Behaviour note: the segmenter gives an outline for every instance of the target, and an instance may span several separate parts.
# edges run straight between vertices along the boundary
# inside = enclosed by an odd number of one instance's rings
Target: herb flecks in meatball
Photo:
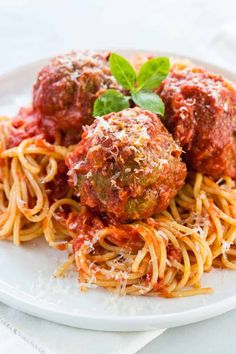
[[[72,52],[65,55],[56,57],[44,68],[39,72],[33,91],[33,107],[35,111],[39,115],[42,126],[48,131],[51,136],[55,137],[58,131],[69,136],[67,145],[79,141],[82,131],[82,125],[92,124],[93,118],[92,114],[94,102],[98,96],[108,89],[117,87],[116,81],[111,75],[108,62],[109,53],[101,52],[100,53],[87,51],[88,52]]]
[[[167,78],[163,83],[160,89],[160,95],[164,102],[166,107],[165,119],[166,125],[169,130],[173,135],[174,139],[179,143],[186,152],[183,156],[190,168],[216,178],[226,175],[236,179],[236,91],[234,87],[221,77],[210,73],[203,69],[178,65],[175,65]]]
[[[125,221],[145,218],[166,209],[170,201],[182,186],[186,175],[186,166],[181,160],[181,150],[167,131],[156,114],[137,107],[125,110],[118,113],[112,113],[100,118],[97,118],[91,126],[86,128],[81,141],[73,152],[67,155],[66,163],[69,169],[69,182],[75,189],[78,196],[80,196],[81,203],[118,220]]]

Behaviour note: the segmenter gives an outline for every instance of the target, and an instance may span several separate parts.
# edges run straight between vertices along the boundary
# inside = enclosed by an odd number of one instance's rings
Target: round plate
[[[42,238],[19,247],[15,246],[9,242],[5,241],[0,242],[0,301],[27,313],[52,321],[82,328],[111,331],[137,331],[178,326],[209,318],[236,308],[236,272],[227,270],[214,270],[203,276],[202,283],[203,287],[214,287],[214,294],[206,295],[184,298],[169,299],[145,297],[121,297],[109,293],[102,289],[94,288],[82,294],[79,290],[75,272],[71,271],[65,279],[54,279],[53,273],[60,263],[66,260],[67,254],[49,248]],[[42,60],[13,71],[0,77],[0,115],[10,115],[16,113],[18,108],[29,103],[32,90],[32,86],[37,73],[49,60]],[[230,79],[236,81],[236,76],[212,65],[189,58],[196,64],[221,74]],[[128,57],[136,53],[133,51],[118,51]],[[154,55],[169,55],[171,54],[153,52]]]

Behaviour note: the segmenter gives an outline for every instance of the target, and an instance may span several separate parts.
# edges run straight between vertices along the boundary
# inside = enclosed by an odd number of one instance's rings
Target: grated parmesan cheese
[[[227,253],[228,250],[229,252],[231,245],[234,243],[232,242],[228,242],[223,240],[222,243],[222,250],[223,254]]]

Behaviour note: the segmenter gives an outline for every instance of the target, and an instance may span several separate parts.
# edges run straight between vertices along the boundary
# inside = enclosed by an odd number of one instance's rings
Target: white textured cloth
[[[14,354],[13,348],[17,348],[17,354],[39,353],[52,354],[111,354],[134,354],[144,346],[163,332],[163,330],[159,330],[144,332],[131,332],[127,333],[117,332],[102,332],[83,330],[57,324],[30,316],[10,308],[0,303],[0,354]]]
[[[34,344],[30,341],[20,332],[13,327],[7,322],[3,321],[5,320],[0,320],[0,350],[2,354],[9,354],[13,353],[13,348],[17,348],[17,353],[31,354],[37,353],[40,352],[36,349]]]
[[[198,57],[215,63],[235,71],[236,54],[236,28],[234,21],[236,11],[235,0],[227,0],[223,2],[212,0],[180,0],[177,7],[176,0],[129,0],[110,1],[106,0],[39,0],[33,2],[29,0],[0,0],[0,46],[1,50],[0,63],[0,73],[25,63],[75,48],[132,48],[165,50]],[[0,303],[0,354],[33,354],[37,353],[54,354],[134,354],[164,331],[161,330],[140,333],[113,333],[82,330],[56,324],[29,316],[4,305]]]

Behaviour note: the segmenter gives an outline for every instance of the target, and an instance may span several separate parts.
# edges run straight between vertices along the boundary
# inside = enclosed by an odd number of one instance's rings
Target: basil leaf
[[[168,58],[166,57],[157,57],[159,58],[154,58],[144,63],[140,70],[137,78],[138,86],[138,90],[144,89],[148,90],[152,90],[158,87],[163,80],[165,79],[169,72],[170,67],[170,63]]]
[[[136,81],[136,74],[134,70],[130,64],[126,59],[119,55],[114,53],[113,52],[110,56],[109,61],[111,72],[118,82],[120,84],[124,87],[123,88],[131,90],[134,86]]]
[[[104,93],[104,94],[97,98],[94,104],[93,110],[93,114],[95,117],[98,116],[102,116],[112,112],[118,112],[126,108],[129,108],[129,101],[130,97],[126,97],[124,96],[118,91],[112,89],[108,90]]]
[[[160,115],[162,116],[164,115],[165,107],[163,102],[161,98],[155,93],[151,91],[139,91],[137,92],[132,92],[131,96],[132,96],[133,101],[139,106],[150,111]]]

